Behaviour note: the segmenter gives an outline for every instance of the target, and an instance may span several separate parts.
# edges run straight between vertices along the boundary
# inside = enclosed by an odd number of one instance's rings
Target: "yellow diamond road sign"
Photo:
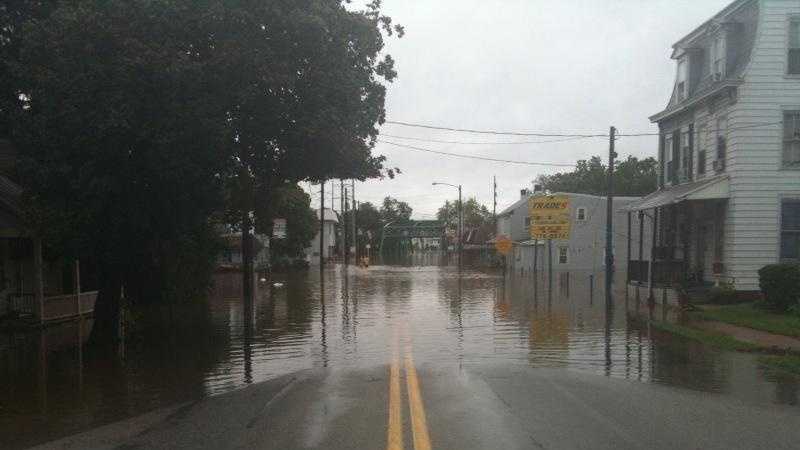
[[[529,199],[529,216],[531,220],[530,231],[530,237],[533,239],[569,239],[570,233],[570,217],[569,196],[551,195],[553,196],[537,196]]]

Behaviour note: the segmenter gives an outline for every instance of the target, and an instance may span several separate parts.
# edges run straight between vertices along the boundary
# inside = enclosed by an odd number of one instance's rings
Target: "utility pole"
[[[459,199],[458,210],[458,261],[458,269],[460,273],[462,266],[462,256],[463,224],[463,215],[462,192],[462,187],[459,183],[458,188]]]
[[[322,270],[324,266],[324,233],[325,229],[324,226],[325,220],[324,216],[325,190],[325,180],[321,180],[320,187],[321,185],[320,204],[320,241],[319,250],[320,266],[320,270]]]
[[[346,230],[344,226],[345,215],[344,202],[344,182],[340,178],[340,204],[341,220],[339,228],[341,232],[340,251],[340,259],[343,264],[345,260]]]
[[[357,266],[358,262],[357,253],[358,253],[357,246],[356,221],[357,203],[355,197],[355,181],[353,178],[351,181],[351,194],[353,207],[352,212],[352,236],[354,252],[353,253],[353,261]]]
[[[496,224],[496,218],[497,198],[497,189],[496,176],[493,176],[493,218]]]
[[[616,154],[614,150],[616,129],[611,125],[609,136],[609,152],[608,163],[607,186],[607,214],[606,233],[605,280],[606,302],[610,304],[612,286],[613,268],[614,261],[613,248],[613,199],[614,189],[613,185],[614,165]]]
[[[342,227],[344,238],[343,245],[344,257],[344,261],[345,265],[349,265],[349,252],[348,225],[347,220],[343,215]],[[348,195],[348,189],[346,184],[343,189],[344,203],[344,208],[345,216],[350,209]],[[342,183],[344,184],[344,180]]]

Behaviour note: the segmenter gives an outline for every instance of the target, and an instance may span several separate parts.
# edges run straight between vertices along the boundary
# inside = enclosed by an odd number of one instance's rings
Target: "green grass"
[[[777,334],[795,337],[800,337],[800,317],[789,314],[780,314],[767,311],[757,308],[752,304],[737,304],[710,308],[703,308],[699,315],[702,319],[723,322]]]
[[[666,322],[657,322],[653,321],[652,326],[658,329],[686,339],[697,341],[711,346],[725,350],[738,351],[756,351],[764,349],[761,346],[754,344],[738,340],[730,336],[720,333],[712,332]]]
[[[775,372],[779,372],[790,373],[796,375],[800,375],[800,356],[794,355],[783,355],[779,356],[763,356],[759,358],[759,362],[769,370]]]

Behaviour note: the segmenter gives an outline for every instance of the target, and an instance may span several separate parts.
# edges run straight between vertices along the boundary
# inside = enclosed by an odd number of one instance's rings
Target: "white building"
[[[698,284],[729,282],[739,291],[757,291],[758,285],[757,270],[765,265],[782,261],[798,261],[800,252],[800,0],[737,0],[674,44],[672,56],[676,63],[676,78],[672,95],[665,109],[650,118],[659,128],[660,189],[629,208],[633,211],[646,211],[651,218],[650,227],[656,232],[654,281],[668,285],[683,280]]]
[[[552,259],[553,269],[557,271],[571,271],[600,272],[605,271],[606,216],[607,197],[586,194],[568,193],[551,193],[551,195],[568,196],[571,222],[569,239],[535,242],[530,239],[531,219],[529,215],[528,203],[530,198],[544,193],[530,194],[523,189],[519,200],[498,214],[497,225],[497,235],[504,235],[510,238],[515,244],[506,259],[506,265],[510,270],[528,274],[536,265],[537,270],[545,270],[549,261],[548,246],[552,249]],[[616,270],[625,270],[628,259],[629,235],[632,255],[638,258],[639,226],[638,215],[631,215],[631,234],[628,233],[628,213],[621,210],[636,201],[639,197],[614,197],[613,244]],[[649,256],[649,244],[642,248],[645,256]],[[644,239],[648,239],[646,232]]]
[[[327,259],[335,255],[336,250],[337,238],[336,230],[339,220],[337,213],[331,209],[325,208],[324,213],[324,250],[323,258]],[[310,245],[306,250],[306,259],[312,264],[319,264],[320,233],[318,230]],[[316,209],[317,219],[320,219],[320,210]]]

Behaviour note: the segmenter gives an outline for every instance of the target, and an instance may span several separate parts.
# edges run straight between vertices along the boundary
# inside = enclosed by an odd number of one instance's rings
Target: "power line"
[[[609,133],[554,133],[532,132],[503,131],[491,130],[482,130],[448,127],[397,121],[387,121],[384,123],[409,127],[477,134],[520,136],[555,137],[576,138],[605,138],[609,137]],[[651,132],[638,132],[636,133],[625,133],[617,134],[616,137],[630,137],[659,136],[668,134],[669,133]],[[782,124],[783,121],[771,122],[759,123],[737,127],[727,128],[726,131],[761,127]],[[719,131],[717,128],[708,132]]]
[[[575,164],[560,163],[538,162],[510,160],[495,158],[454,153],[440,151],[403,144],[378,139],[377,141],[383,143],[403,148],[405,148],[417,151],[443,155],[447,156],[488,161],[504,163],[525,165],[538,166],[571,167],[575,167]]]
[[[582,136],[577,136],[561,139],[538,141],[519,141],[509,142],[463,141],[457,141],[422,138],[403,136],[382,133],[379,135],[386,137],[424,142],[449,144],[470,145],[517,145],[534,144],[553,143],[573,141],[583,139],[587,138]]]
[[[574,134],[552,133],[537,133],[525,132],[507,131],[485,130],[480,130],[439,126],[397,121],[387,121],[384,123],[409,127],[458,132],[478,134],[503,135],[524,136],[551,137],[607,137],[607,134]]]

